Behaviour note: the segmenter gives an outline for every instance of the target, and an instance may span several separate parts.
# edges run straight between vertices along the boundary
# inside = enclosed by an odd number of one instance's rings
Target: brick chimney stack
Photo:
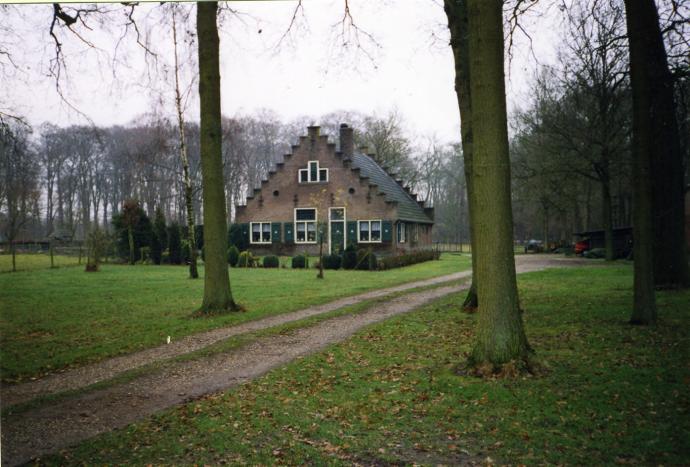
[[[340,151],[344,159],[349,159],[353,156],[354,150],[353,129],[344,123],[340,125]]]

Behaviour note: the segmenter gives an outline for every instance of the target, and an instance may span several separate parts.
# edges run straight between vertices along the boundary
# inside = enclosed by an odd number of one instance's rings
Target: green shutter
[[[294,243],[294,233],[293,231],[294,227],[294,223],[290,222],[285,222],[287,223],[283,223],[284,237],[284,242],[287,243]]]
[[[392,234],[393,230],[392,223],[391,221],[382,221],[382,241],[385,242],[391,242],[392,240]]]
[[[273,222],[271,225],[271,239],[272,243],[280,243],[281,241],[281,223],[277,222]]]
[[[348,221],[347,224],[347,241],[348,245],[350,244],[354,244],[358,243],[357,221]]]
[[[251,241],[249,223],[243,223],[242,222],[241,227],[242,236],[246,239],[248,245]]]

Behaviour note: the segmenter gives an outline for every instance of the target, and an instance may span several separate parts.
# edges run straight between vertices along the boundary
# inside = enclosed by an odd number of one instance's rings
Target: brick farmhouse
[[[406,250],[430,248],[433,223],[433,208],[428,208],[399,180],[374,161],[372,155],[354,149],[352,128],[342,123],[340,127],[340,150],[322,134],[318,126],[309,126],[307,136],[301,136],[299,141],[269,175],[248,197],[244,206],[236,206],[236,223],[240,224],[249,241],[251,251],[257,254],[275,254],[292,255],[300,253],[319,254],[319,232],[324,236],[324,253],[338,253],[352,243],[358,248],[370,248],[378,254],[389,255]]]

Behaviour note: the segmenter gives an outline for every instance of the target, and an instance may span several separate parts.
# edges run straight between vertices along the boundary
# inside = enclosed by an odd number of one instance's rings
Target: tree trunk
[[[642,32],[646,73],[651,84],[646,90],[649,94],[647,111],[651,115],[650,128],[653,163],[650,168],[653,194],[654,262],[654,278],[656,287],[688,287],[690,283],[690,273],[688,269],[688,258],[684,234],[684,189],[682,153],[680,149],[680,138],[675,111],[673,78],[668,68],[667,58],[659,25],[659,19],[654,0],[638,0],[638,2],[626,2],[626,6],[636,11],[639,17],[634,20]]]
[[[130,265],[134,265],[135,263],[135,256],[134,251],[135,249],[133,233],[133,228],[130,224],[130,226],[128,226],[128,232],[129,254],[129,261]],[[81,248],[80,250],[80,258],[81,256]]]
[[[198,2],[197,7],[197,22],[200,110],[200,151],[202,179],[205,255],[204,297],[201,312],[214,312],[233,311],[239,309],[232,298],[226,256],[226,242],[227,228],[223,176],[221,144],[221,127],[219,55],[219,39],[217,27],[217,2]]]
[[[549,251],[549,209],[546,201],[542,201],[542,212],[543,210],[542,227],[543,245],[545,251]]]
[[[323,239],[322,237],[320,241],[319,258],[319,271],[317,275],[317,278],[322,279],[324,278],[323,269]]]
[[[650,174],[654,153],[654,116],[651,111],[653,89],[656,85],[655,77],[654,62],[649,56],[652,52],[655,35],[655,29],[649,20],[658,21],[653,0],[649,0],[648,5],[644,6],[641,0],[625,0],[626,15],[630,55],[630,62],[633,108],[633,130],[634,244],[634,302],[630,323],[635,324],[655,324],[657,316],[654,287],[654,250],[653,246],[652,191]],[[651,15],[650,8],[655,9]]]
[[[444,0],[444,8],[447,16],[451,39],[450,43],[453,53],[455,69],[455,89],[461,120],[461,136],[468,203],[469,232],[470,238],[472,266],[472,281],[466,297],[463,303],[463,309],[472,310],[478,308],[477,286],[475,238],[473,216],[473,205],[474,193],[472,179],[473,158],[472,107],[471,103],[469,45],[467,6],[466,0]]]
[[[612,261],[615,257],[613,234],[612,211],[612,204],[610,188],[610,182],[607,180],[601,182],[602,196],[602,207],[603,223],[605,239],[605,259],[608,261]]]
[[[16,272],[16,247],[13,240],[10,241],[10,246],[12,258],[12,272]]]
[[[514,360],[523,361],[527,359],[529,348],[523,327],[518,300],[513,247],[513,225],[510,188],[510,169],[504,77],[504,59],[502,17],[502,0],[468,0],[470,55],[473,146],[473,189],[476,202],[472,220],[475,227],[477,290],[480,305],[478,319],[477,339],[471,354],[471,362],[478,366],[490,365],[494,367]]]
[[[173,34],[175,77],[175,101],[178,119],[179,143],[179,148],[183,166],[184,190],[187,218],[188,236],[188,240],[190,247],[190,259],[189,272],[190,278],[194,279],[198,278],[197,255],[193,201],[193,190],[191,181],[184,129],[185,126],[179,80],[179,71],[175,9],[177,5],[173,5],[173,20],[172,24],[173,30]]]

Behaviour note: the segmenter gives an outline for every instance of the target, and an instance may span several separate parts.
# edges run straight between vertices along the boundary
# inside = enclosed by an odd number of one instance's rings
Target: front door
[[[329,228],[330,232],[329,245],[329,253],[332,254],[339,253],[343,251],[345,247],[345,208],[329,208]]]

